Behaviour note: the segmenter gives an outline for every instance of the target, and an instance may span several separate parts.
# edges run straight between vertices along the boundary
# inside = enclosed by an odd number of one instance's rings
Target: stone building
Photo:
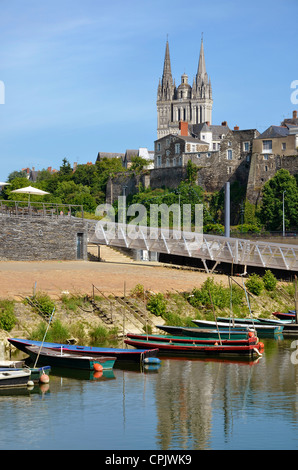
[[[282,122],[280,126],[272,125],[267,129],[253,141],[252,158],[247,190],[247,196],[250,202],[257,203],[261,196],[261,191],[264,184],[281,168],[286,169],[293,175],[298,175],[298,126],[297,111],[293,111],[293,115],[292,119],[287,119]]]
[[[157,96],[157,137],[158,139],[169,134],[179,134],[179,121],[186,121],[193,125],[212,121],[212,107],[213,103],[211,82],[207,75],[205,61],[203,42],[202,39],[201,44],[200,54],[197,72],[192,87],[188,82],[188,76],[184,73],[181,77],[181,83],[177,88],[172,77],[169,44],[167,40],[162,78],[159,82]]]
[[[198,182],[206,191],[210,192],[220,190],[227,181],[233,182],[237,180],[241,184],[246,185],[248,180],[253,142],[259,133],[256,129],[240,130],[237,126],[231,131],[225,121],[220,125],[210,125],[209,122],[194,126],[184,122],[180,122],[180,135],[174,135],[170,134],[155,141],[155,148],[154,169],[167,170],[170,168],[186,167],[189,160],[199,167],[198,178]],[[163,183],[166,187],[169,182],[168,172],[164,171]],[[177,186],[182,173],[181,171],[177,173]],[[152,183],[154,186],[154,171],[151,177]],[[174,171],[170,172],[173,176]],[[172,181],[170,187],[172,187]]]

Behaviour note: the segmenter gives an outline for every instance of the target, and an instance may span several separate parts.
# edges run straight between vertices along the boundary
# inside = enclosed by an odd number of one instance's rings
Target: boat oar
[[[54,314],[55,308],[54,306],[54,308],[51,315],[46,331],[44,335],[43,340],[39,349],[36,360],[35,359],[34,368],[35,368],[39,358],[40,352],[43,346],[43,344],[45,340],[50,324]]]
[[[214,307],[211,294],[210,289],[209,287],[208,287],[210,299],[212,307],[213,312],[216,325],[219,337],[220,345],[222,345],[221,337],[217,322],[217,319],[215,314]]]
[[[256,334],[256,329],[254,323],[254,321],[251,311],[249,299],[247,293],[247,291],[245,285],[244,280],[242,279],[244,291],[245,291],[246,298],[250,314],[252,321],[253,327]]]

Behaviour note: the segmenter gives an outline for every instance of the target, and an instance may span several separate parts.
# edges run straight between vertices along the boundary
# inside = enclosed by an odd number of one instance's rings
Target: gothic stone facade
[[[157,116],[158,120],[157,127],[157,137],[160,138],[169,134],[179,134],[179,121],[186,121],[193,125],[208,121],[212,122],[212,107],[213,103],[211,82],[207,75],[204,54],[203,41],[201,41],[201,47],[198,67],[196,77],[194,78],[192,87],[188,82],[188,76],[184,73],[181,77],[181,83],[177,88],[172,76],[169,47],[168,41],[166,44],[166,49],[164,63],[162,80],[159,81],[157,96]]]

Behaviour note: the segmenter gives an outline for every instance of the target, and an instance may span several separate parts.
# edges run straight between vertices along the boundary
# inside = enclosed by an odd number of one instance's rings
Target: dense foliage
[[[39,172],[36,183],[29,183],[25,173],[16,171],[12,172],[8,178],[10,185],[3,188],[2,193],[2,198],[9,200],[27,201],[29,195],[12,193],[12,191],[32,184],[36,187],[50,193],[45,196],[31,196],[31,201],[37,201],[61,204],[82,205],[86,217],[94,217],[96,208],[100,204],[105,203],[106,193],[106,186],[109,178],[120,173],[131,175],[142,172],[146,167],[148,161],[139,157],[133,157],[131,166],[128,170],[124,169],[121,158],[104,158],[93,165],[87,164],[77,166],[75,172],[65,157],[58,171],[53,173],[43,170]],[[298,211],[298,188],[297,179],[286,170],[280,169],[264,186],[262,190],[262,202],[258,205],[254,205],[246,200],[245,187],[237,182],[231,183],[230,191],[231,199],[231,222],[233,226],[231,232],[242,233],[268,231],[281,231],[283,223],[283,197],[284,201],[285,226],[287,231],[297,229]],[[187,178],[174,188],[168,188],[164,186],[158,189],[144,188],[140,185],[137,194],[127,194],[127,205],[136,204],[145,205],[148,225],[150,221],[150,205],[154,204],[159,205],[165,204],[169,207],[173,204],[179,204],[181,208],[181,227],[183,223],[183,205],[190,204],[192,227],[195,223],[195,206],[203,203],[204,233],[224,234],[224,189],[207,194],[196,182],[199,169],[189,161],[187,167]],[[168,222],[173,226],[173,214]],[[115,211],[117,216],[117,203],[115,203]]]

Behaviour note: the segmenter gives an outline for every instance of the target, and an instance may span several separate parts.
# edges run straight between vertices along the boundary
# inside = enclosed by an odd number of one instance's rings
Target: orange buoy
[[[103,366],[102,365],[98,363],[94,363],[93,365],[93,369],[98,372],[102,371],[103,370]]]
[[[253,337],[254,335],[254,333],[253,332],[249,332],[248,335],[249,337]]]
[[[40,382],[45,384],[49,383],[49,376],[47,374],[43,373],[42,374],[39,379]]]
[[[263,351],[264,347],[264,343],[260,342],[259,343],[259,349],[262,349]]]

